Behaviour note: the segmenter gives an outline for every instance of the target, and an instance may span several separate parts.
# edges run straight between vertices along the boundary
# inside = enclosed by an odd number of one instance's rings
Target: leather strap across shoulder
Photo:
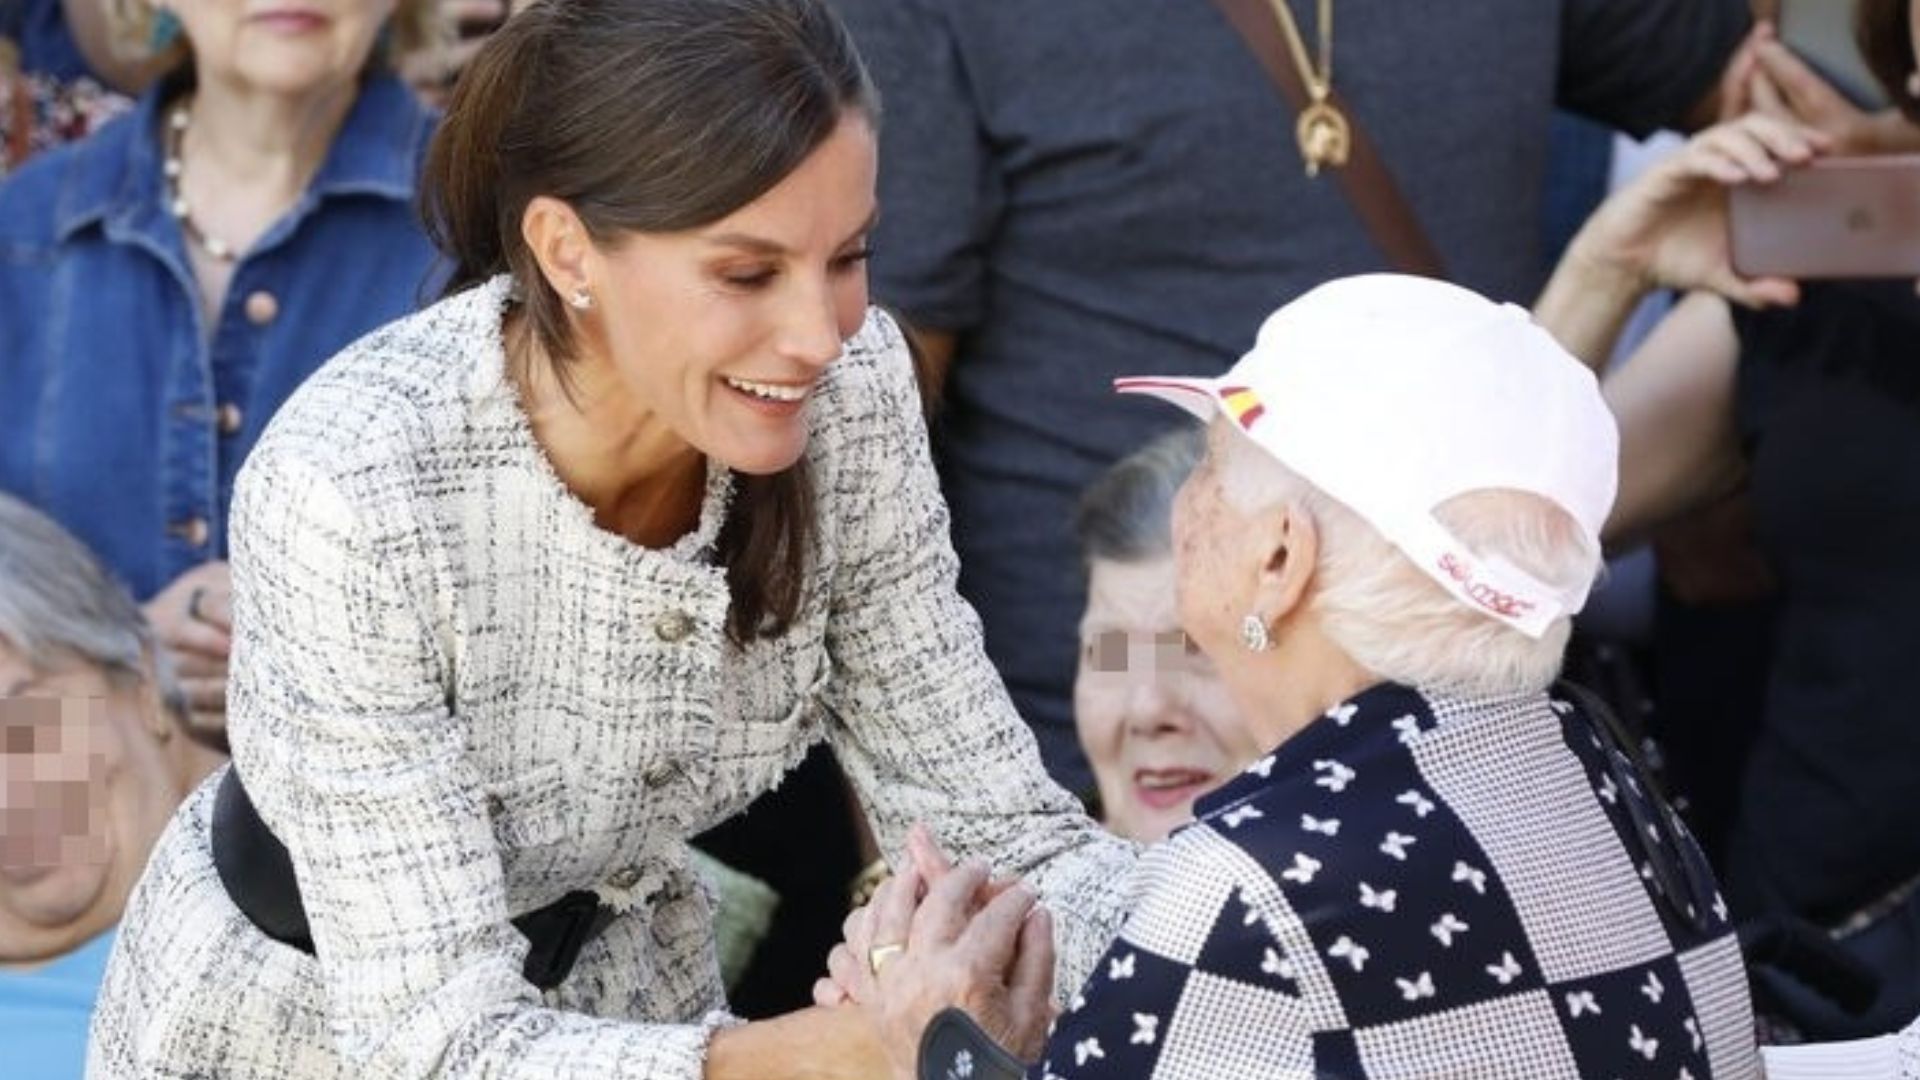
[[[1350,156],[1347,165],[1332,170],[1350,204],[1373,240],[1395,270],[1405,273],[1443,279],[1447,276],[1442,259],[1358,118],[1336,92],[1329,102],[1347,118],[1350,131]],[[1210,0],[1237,32],[1297,114],[1310,104],[1310,96],[1302,75],[1291,59],[1270,3],[1286,0]]]

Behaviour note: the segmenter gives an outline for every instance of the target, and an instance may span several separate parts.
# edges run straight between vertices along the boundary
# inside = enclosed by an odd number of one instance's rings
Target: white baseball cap
[[[1546,498],[1572,517],[1596,552],[1617,487],[1618,432],[1593,374],[1516,305],[1496,303],[1464,288],[1421,277],[1375,273],[1322,284],[1274,313],[1263,323],[1253,347],[1220,379],[1139,377],[1115,380],[1116,390],[1160,397],[1207,421],[1223,410],[1246,436],[1295,472],[1359,515],[1460,601],[1538,639],[1555,619],[1583,608],[1591,582],[1562,589],[1546,584],[1503,559],[1478,556],[1439,522],[1433,511],[1451,498],[1480,490],[1511,489]]]

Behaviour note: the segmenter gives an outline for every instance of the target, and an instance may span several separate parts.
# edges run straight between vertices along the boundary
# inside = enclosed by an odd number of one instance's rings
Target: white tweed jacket
[[[976,619],[954,590],[956,568],[904,343],[892,322],[876,312],[830,369],[809,409],[820,527],[801,614],[790,633],[738,650],[724,636],[729,590],[709,553],[728,504],[730,473],[713,469],[697,530],[668,550],[645,550],[601,529],[552,472],[505,377],[500,323],[509,288],[504,277],[374,333],[331,361],[283,408],[245,467],[233,503],[235,637],[228,719],[235,760],[263,817],[292,852],[319,960],[265,938],[233,907],[212,871],[207,838],[211,784],[189,800],[167,830],[129,906],[94,1016],[90,1077],[697,1078],[712,1028],[729,1021],[713,953],[711,901],[689,868],[685,840],[769,790],[815,741],[831,741],[891,851],[909,822],[925,820],[950,847],[1028,876],[1058,917],[1062,988],[1077,987],[1118,926],[1134,849],[1103,834],[1044,774],[1033,744],[982,652]],[[543,995],[520,976],[525,943],[508,919],[586,887],[624,910],[559,988]]]

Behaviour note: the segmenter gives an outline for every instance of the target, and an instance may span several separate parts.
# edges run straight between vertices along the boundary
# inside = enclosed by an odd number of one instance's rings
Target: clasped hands
[[[896,1078],[911,1080],[922,1032],[933,1017],[946,1007],[961,1007],[990,1036],[1024,1061],[1039,1057],[1052,1015],[1051,1001],[1055,958],[1051,919],[1030,888],[1016,881],[994,881],[984,864],[970,860],[954,866],[923,827],[909,830],[906,863],[881,885],[870,903],[847,916],[843,942],[829,954],[828,975],[815,983],[814,998],[820,1006],[864,1008],[869,1014]]]

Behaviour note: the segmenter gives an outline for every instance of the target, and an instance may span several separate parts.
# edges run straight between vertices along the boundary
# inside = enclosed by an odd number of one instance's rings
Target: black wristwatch
[[[949,1007],[936,1015],[925,1030],[920,1045],[918,1060],[918,1080],[1023,1080],[1027,1068],[1021,1061],[991,1038],[961,1009]]]

